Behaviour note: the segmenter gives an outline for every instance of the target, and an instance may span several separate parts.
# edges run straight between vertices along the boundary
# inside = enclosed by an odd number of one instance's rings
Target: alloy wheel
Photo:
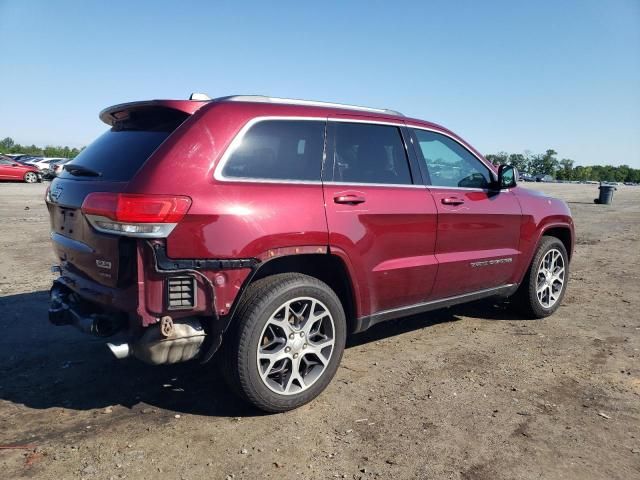
[[[24,179],[26,183],[33,183],[37,182],[37,176],[35,173],[31,172],[27,172],[25,175]]]
[[[543,256],[538,269],[536,285],[536,291],[538,300],[541,306],[547,309],[553,307],[560,297],[565,281],[565,268],[564,259],[561,252],[556,249],[551,249]]]
[[[262,331],[257,349],[257,368],[262,382],[271,390],[282,395],[293,395],[303,392],[313,385],[322,375],[326,369],[334,352],[335,336],[335,327],[333,317],[325,304],[312,297],[300,297],[288,301],[277,308],[266,323]]]

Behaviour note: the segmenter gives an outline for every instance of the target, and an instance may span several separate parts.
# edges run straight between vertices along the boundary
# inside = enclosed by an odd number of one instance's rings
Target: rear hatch
[[[107,287],[120,288],[130,285],[135,279],[136,252],[135,238],[109,233],[102,233],[94,229],[80,209],[88,194],[95,192],[126,192],[127,184],[158,147],[196,110],[202,106],[202,102],[163,101],[151,101],[114,106],[103,111],[100,118],[112,127],[86,148],[71,162],[67,163],[52,183],[47,194],[47,205],[50,214],[52,239],[55,253],[64,271],[89,279]]]

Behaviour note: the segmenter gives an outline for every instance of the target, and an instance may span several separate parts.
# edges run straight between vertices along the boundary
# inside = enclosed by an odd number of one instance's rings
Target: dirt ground
[[[53,278],[43,185],[0,184],[0,478],[171,479],[246,479],[341,478],[494,480],[499,479],[640,479],[640,187],[619,187],[612,206],[596,206],[592,201],[598,190],[594,185],[526,184],[567,200],[575,217],[578,239],[565,303],[553,317],[540,321],[525,320],[504,307],[480,304],[458,307],[380,325],[351,339],[335,380],[316,401],[293,412],[266,416],[240,403],[227,391],[214,367],[187,364],[164,368],[113,359],[100,340],[85,337],[70,327],[55,327],[47,323],[47,291]]]

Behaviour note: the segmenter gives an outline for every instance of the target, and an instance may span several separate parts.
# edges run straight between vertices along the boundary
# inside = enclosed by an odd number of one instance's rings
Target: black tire
[[[530,266],[524,278],[522,283],[513,298],[515,307],[529,317],[538,319],[547,317],[555,312],[561,304],[565,294],[569,278],[569,261],[567,252],[565,246],[558,238],[550,236],[543,236],[539,243]],[[549,252],[554,249],[560,252],[563,261],[564,269],[564,278],[562,286],[557,299],[554,304],[549,307],[545,307],[538,298],[537,292],[538,270],[545,255]]]
[[[246,401],[261,410],[272,413],[291,410],[307,403],[319,395],[329,384],[338,368],[344,349],[346,338],[346,319],[340,300],[330,287],[316,278],[297,273],[284,273],[270,276],[256,281],[248,287],[237,309],[232,326],[223,339],[221,365],[223,376],[233,391]],[[310,297],[318,300],[326,306],[333,318],[334,330],[334,344],[331,356],[323,372],[307,389],[300,392],[286,395],[272,391],[261,379],[257,364],[257,349],[262,339],[263,331],[270,317],[287,301],[299,297]]]

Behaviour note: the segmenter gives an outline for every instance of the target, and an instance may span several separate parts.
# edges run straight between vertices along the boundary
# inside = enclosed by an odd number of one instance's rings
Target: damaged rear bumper
[[[159,323],[142,329],[132,329],[128,317],[124,312],[110,311],[99,305],[85,300],[63,283],[64,281],[56,280],[50,291],[49,321],[56,326],[70,325],[85,333],[101,337],[110,337],[126,331],[125,340],[107,344],[116,358],[122,359],[132,356],[149,364],[157,365],[184,362],[198,357],[203,349],[207,335],[203,325],[198,317],[188,317],[175,320],[167,316],[163,317]]]

